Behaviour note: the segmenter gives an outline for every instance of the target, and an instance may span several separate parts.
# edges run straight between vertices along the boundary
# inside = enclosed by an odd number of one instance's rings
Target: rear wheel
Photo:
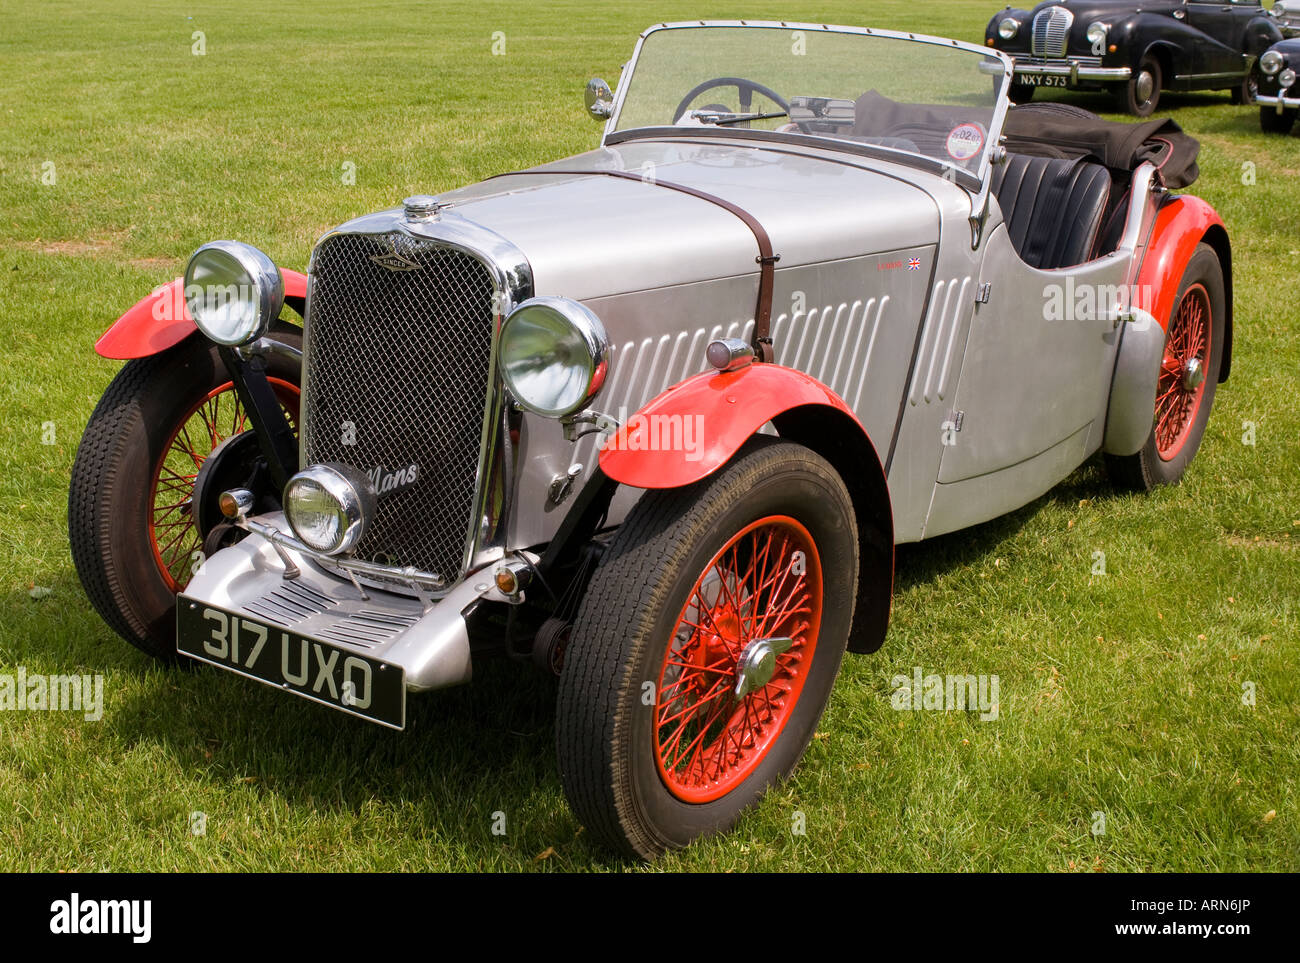
[[[1224,281],[1221,265],[1214,249],[1203,243],[1198,246],[1184,271],[1167,329],[1166,344],[1158,378],[1152,432],[1143,448],[1133,456],[1106,456],[1108,470],[1118,485],[1135,490],[1148,490],[1160,484],[1177,483],[1199,447],[1212,406],[1222,360],[1225,311]]]
[[[215,346],[200,336],[193,336],[159,355],[129,361],[112,381],[92,415],[81,440],[71,476],[68,517],[70,545],[78,575],[93,606],[117,634],[151,655],[167,660],[175,659],[174,600],[200,564],[202,537],[196,524],[192,495],[195,478],[205,459],[220,442],[251,427]],[[299,371],[293,363],[277,355],[267,358],[268,377],[278,399],[295,424],[298,415]],[[273,339],[300,348],[301,330],[282,322],[271,329]]]
[[[757,440],[718,474],[685,489],[647,492],[620,529],[592,579],[564,658],[557,708],[557,754],[566,795],[582,823],[607,846],[647,859],[729,826],[771,785],[792,772],[812,737],[837,675],[852,619],[858,567],[855,517],[846,486],[822,458],[799,446],[764,438]]]
[[[1297,108],[1284,108],[1282,112],[1278,113],[1275,106],[1263,104],[1260,108],[1260,123],[1262,132],[1286,135],[1290,133],[1295,123],[1297,112]]]

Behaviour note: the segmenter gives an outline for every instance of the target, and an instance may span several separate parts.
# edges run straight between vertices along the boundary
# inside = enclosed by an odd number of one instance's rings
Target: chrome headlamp
[[[502,378],[514,399],[525,409],[546,417],[561,418],[574,413],[588,404],[603,386],[607,369],[608,339],[603,324],[596,315],[580,303],[567,298],[537,297],[521,303],[505,318],[500,338],[499,355]]]
[[[1104,43],[1108,34],[1109,29],[1109,25],[1103,22],[1093,22],[1088,27],[1085,34],[1088,43],[1096,47]]]
[[[1007,17],[998,23],[998,35],[1005,40],[1011,40],[1016,36],[1020,27],[1020,22],[1013,17]]]
[[[285,514],[297,538],[311,549],[329,555],[340,555],[351,551],[361,539],[368,521],[374,516],[376,497],[374,488],[369,479],[347,466],[331,463],[312,466],[297,473],[286,484],[283,500]]]
[[[1283,58],[1281,54],[1274,50],[1267,50],[1260,58],[1259,62],[1261,70],[1266,74],[1271,75],[1276,74],[1281,68],[1283,64]]]
[[[202,333],[216,343],[229,346],[243,345],[259,338],[279,315],[283,302],[283,280],[278,268],[266,254],[247,244],[231,241],[215,241],[202,246],[193,254],[185,270],[184,291],[187,309]]]
[[[1296,73],[1292,68],[1287,68],[1278,75],[1278,79],[1280,87],[1285,88],[1291,87],[1296,81]]]

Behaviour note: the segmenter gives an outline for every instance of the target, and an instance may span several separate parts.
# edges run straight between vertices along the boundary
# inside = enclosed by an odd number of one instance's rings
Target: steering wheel
[[[735,87],[739,94],[739,113],[752,113],[753,93],[758,93],[775,103],[784,111],[788,113],[790,106],[788,101],[770,88],[756,81],[737,77],[718,77],[703,82],[691,89],[682,99],[673,114],[673,122],[680,120],[693,100],[706,91],[722,87]]]

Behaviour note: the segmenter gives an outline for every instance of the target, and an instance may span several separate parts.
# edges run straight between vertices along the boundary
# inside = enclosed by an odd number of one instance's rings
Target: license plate
[[[297,695],[392,728],[403,729],[405,721],[405,686],[403,669],[312,638],[183,596],[178,597],[177,618],[177,648],[180,653],[293,693]]]
[[[1063,75],[1026,73],[1016,75],[1014,82],[1032,86],[1068,87],[1068,77]]]

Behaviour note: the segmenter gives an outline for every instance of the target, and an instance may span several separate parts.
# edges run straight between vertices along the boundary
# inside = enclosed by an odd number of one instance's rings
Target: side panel
[[[1018,509],[1034,497],[1046,492],[1081,464],[1094,447],[1091,426],[1085,426],[1034,458],[997,471],[953,483],[936,485],[933,504],[925,532],[927,537],[957,530]]]
[[[1044,271],[1027,266],[1016,253],[1003,226],[989,236],[981,277],[992,284],[989,303],[977,305],[954,404],[963,414],[962,428],[947,435],[938,481],[948,483],[1007,468],[1048,450],[1080,429],[1096,423],[1092,447],[1099,445],[1118,338],[1115,318],[1119,307],[1127,302],[1125,283],[1130,256],[1116,255],[1065,269]],[[970,504],[972,516],[996,517],[997,511]],[[1037,496],[1040,491],[1024,491],[1023,502]]]
[[[925,297],[934,247],[925,247],[777,270],[775,278],[772,329],[777,364],[810,374],[846,401],[853,414],[882,447],[881,458],[893,433]],[[623,423],[659,393],[707,369],[705,350],[711,340],[727,337],[748,339],[752,326],[754,280],[751,275],[585,301],[604,320],[611,339],[611,376],[592,408]],[[558,422],[525,414],[520,435],[517,461],[519,510],[511,512],[511,546],[524,547],[547,541],[559,526],[569,502],[555,506],[546,498],[552,481],[575,465],[582,465],[575,491],[595,467],[602,436],[592,433],[573,445],[565,442]],[[609,523],[620,522],[641,494],[625,485],[610,506]],[[683,436],[692,445],[702,442],[694,433]]]
[[[897,542],[915,541],[922,538],[942,457],[945,426],[951,418],[958,378],[975,307],[983,248],[972,248],[970,195],[954,186],[937,180],[932,193],[941,208],[941,239],[932,276],[923,326],[913,330],[913,342],[891,359],[903,375],[893,402],[898,427],[886,463]],[[997,228],[1002,216],[993,203],[984,236]]]

